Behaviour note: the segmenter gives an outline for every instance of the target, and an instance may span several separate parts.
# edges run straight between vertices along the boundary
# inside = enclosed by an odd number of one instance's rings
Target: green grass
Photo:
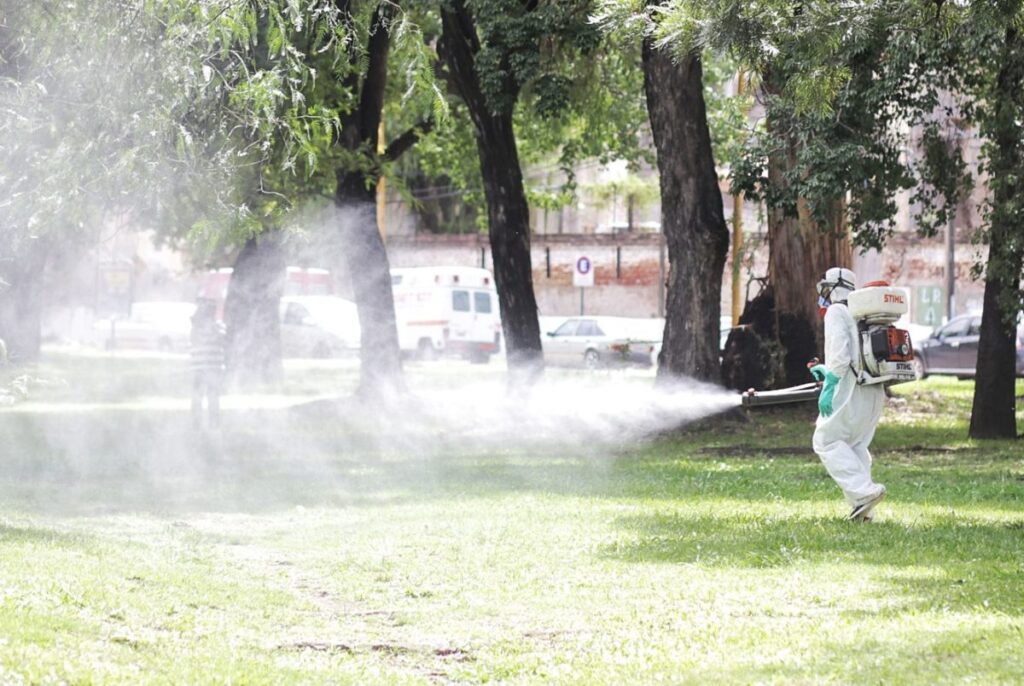
[[[269,410],[228,413],[223,438],[194,436],[179,405],[157,410],[132,400],[165,395],[183,402],[186,388],[174,361],[132,361],[115,371],[110,361],[52,357],[40,372],[67,378],[69,385],[0,415],[4,470],[0,480],[0,683],[147,684],[218,683],[831,683],[1022,683],[1024,675],[1024,461],[1020,444],[965,439],[972,384],[935,378],[901,387],[876,437],[874,471],[891,492],[873,525],[850,525],[839,492],[808,448],[813,418],[805,408],[755,413],[750,419],[708,423],[649,443],[615,449],[505,447],[494,450],[459,450],[456,436],[441,450],[405,450],[353,435],[355,426],[324,412]],[[296,395],[352,387],[351,367],[294,370],[283,392]],[[441,372],[470,367],[423,365],[410,369],[415,389],[444,383]]]

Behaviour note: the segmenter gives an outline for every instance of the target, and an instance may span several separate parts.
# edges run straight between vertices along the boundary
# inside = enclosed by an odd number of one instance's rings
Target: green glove
[[[822,416],[827,417],[833,413],[833,399],[836,388],[840,380],[840,377],[831,372],[826,370],[824,377],[824,384],[818,400],[819,411]]]
[[[817,364],[808,368],[815,380],[820,382],[824,381],[828,372],[827,368],[821,364]]]

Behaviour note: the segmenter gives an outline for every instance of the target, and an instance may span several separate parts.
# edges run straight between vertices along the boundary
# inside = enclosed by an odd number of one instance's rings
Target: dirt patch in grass
[[[424,654],[431,654],[437,657],[448,658],[457,661],[468,661],[472,659],[470,653],[462,648],[454,647],[440,647],[416,646],[393,643],[376,643],[360,645],[337,642],[307,641],[299,641],[277,646],[277,650],[309,650],[317,652],[338,653],[352,653],[363,652],[384,653],[392,655],[404,655],[413,653]]]
[[[333,643],[310,641],[299,641],[294,643],[277,646],[277,650],[309,650],[317,652],[338,653],[354,653],[356,649],[352,646],[344,643]]]

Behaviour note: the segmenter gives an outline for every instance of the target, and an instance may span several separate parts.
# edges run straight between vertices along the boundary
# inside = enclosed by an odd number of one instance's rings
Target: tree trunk
[[[668,276],[665,331],[657,374],[660,382],[684,376],[711,381],[719,381],[719,343],[722,279],[729,239],[712,151],[703,93],[702,66],[699,55],[690,55],[677,62],[669,52],[656,48],[649,37],[644,42],[642,55],[647,103],[660,177],[663,232],[666,237],[670,266]]]
[[[516,146],[511,115],[480,117],[477,140],[488,210],[489,237],[509,367],[526,373],[528,377],[541,372],[543,362],[537,306],[532,281],[532,267],[530,249],[529,211]]]
[[[344,256],[350,275],[361,328],[361,373],[358,394],[369,397],[383,397],[404,390],[404,384],[389,261],[384,243],[378,230],[373,190],[367,188],[365,174],[340,172],[336,198],[344,244]]]
[[[1009,272],[1015,269],[1018,275],[1021,269],[1021,258],[1019,252],[1016,256],[1004,255],[1003,259],[989,257],[986,273],[982,320],[976,369],[976,377],[969,434],[970,438],[1017,438],[1015,385],[1016,379],[1016,307],[1007,307],[1007,299],[1016,295],[1020,279],[1010,277]],[[1001,244],[1008,239],[1005,235],[997,237],[994,232],[990,239],[990,250],[1010,252]]]
[[[804,201],[798,198],[794,207],[770,207],[768,215],[769,263],[769,280],[776,308],[776,333],[784,352],[784,375],[778,380],[781,387],[808,382],[806,362],[813,357],[821,355],[823,331],[818,311],[816,285],[829,267],[851,267],[852,253],[846,229],[844,203],[837,200],[829,226],[823,227],[816,223]],[[785,175],[796,166],[797,142],[789,140],[785,149],[768,159],[769,186],[786,196],[789,184]]]
[[[48,250],[39,239],[32,241],[25,252],[0,263],[0,339],[5,343],[10,364],[19,365],[36,361],[40,355],[43,280]]]
[[[339,231],[342,238],[344,257],[351,279],[361,330],[359,396],[384,398],[405,389],[398,338],[389,260],[376,220],[375,188],[379,173],[342,165],[336,169],[335,201],[339,212]],[[355,52],[351,55],[353,71],[347,82],[347,90],[359,93],[358,106],[343,116],[338,145],[353,154],[377,154],[383,106],[387,82],[387,65],[390,48],[389,22],[393,6],[383,2],[374,10],[366,55]],[[365,72],[357,69],[365,60]],[[348,3],[343,8],[349,13]]]
[[[244,385],[280,382],[283,376],[279,308],[280,299],[283,294],[286,275],[286,263],[279,235],[274,231],[267,231],[261,236],[249,239],[237,257],[229,284],[224,310],[227,333],[227,357],[229,378]]]
[[[529,211],[516,143],[511,110],[494,111],[483,94],[476,71],[475,56],[480,47],[471,15],[463,0],[455,0],[449,8],[442,7],[442,37],[439,43],[439,53],[449,69],[452,85],[465,102],[474,125],[488,211],[489,236],[509,368],[519,381],[532,381],[543,371],[543,359],[536,299],[532,281]]]
[[[988,236],[989,252],[986,273],[982,320],[977,361],[975,386],[969,435],[973,438],[1016,438],[1015,376],[1016,364],[1016,316],[1020,309],[1019,291],[1024,247],[1021,242],[1024,231],[1020,218],[1018,186],[1024,155],[1022,144],[1024,128],[1020,126],[1021,90],[1024,85],[1024,42],[1013,26],[1006,29],[1003,61],[997,78],[993,104],[992,124],[986,132],[994,142],[989,173],[993,197],[993,208]]]

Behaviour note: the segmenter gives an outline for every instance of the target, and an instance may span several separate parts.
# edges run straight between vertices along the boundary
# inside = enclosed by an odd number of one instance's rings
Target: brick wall
[[[595,285],[584,293],[584,308],[588,314],[645,317],[663,315],[664,289],[664,270],[668,269],[667,253],[663,248],[660,234],[643,233],[633,235],[577,234],[534,235],[531,254],[534,284],[540,312],[544,316],[573,315],[580,311],[580,289],[572,286],[573,265],[580,254],[590,257],[595,269]],[[911,290],[911,315],[916,321],[918,304],[914,302],[918,286],[945,286],[945,246],[942,238],[924,239],[898,233],[889,242],[884,251],[855,254],[853,268],[862,283],[882,278]],[[393,236],[387,244],[392,267],[455,265],[492,267],[489,245],[484,235]],[[979,255],[977,246],[961,243],[957,246],[956,313],[981,309],[983,282],[971,280],[971,269]],[[746,236],[745,254],[741,267],[741,294],[756,295],[756,284],[747,287],[750,280],[767,272],[767,248],[763,233]],[[723,276],[722,315],[729,315],[731,303],[731,265],[728,260]]]
[[[591,259],[595,270],[595,286],[586,289],[583,304],[586,312],[592,314],[644,317],[660,316],[663,297],[660,234],[640,234],[631,236],[564,234],[548,236],[534,236],[531,248],[533,279],[540,313],[546,316],[571,315],[580,312],[580,289],[572,285],[574,264],[579,255],[585,255]],[[394,237],[387,244],[392,267],[428,266],[446,264],[492,268],[492,261],[486,236],[440,236]]]

